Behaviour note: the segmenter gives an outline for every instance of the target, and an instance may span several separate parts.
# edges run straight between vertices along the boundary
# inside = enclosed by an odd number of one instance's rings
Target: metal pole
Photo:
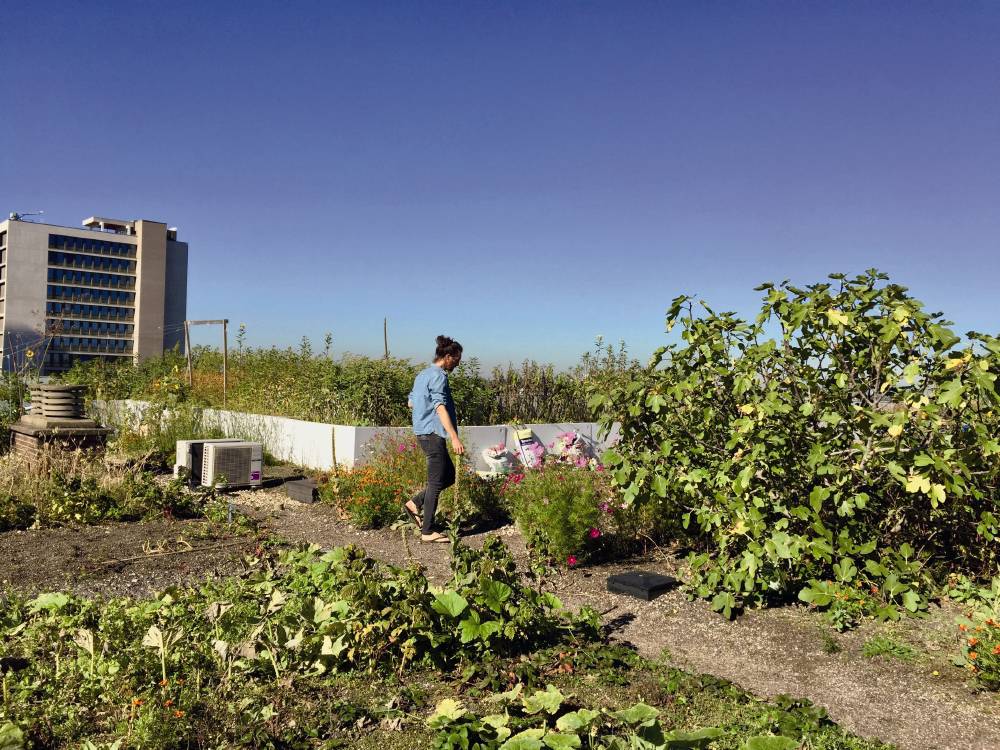
[[[224,319],[223,322],[223,407],[226,408],[227,404],[228,367],[228,339],[227,335],[228,319]]]
[[[184,320],[185,347],[187,363],[188,388],[193,387],[193,375],[192,360],[190,340],[190,331],[189,320]]]
[[[383,325],[384,333],[384,355],[385,359],[389,359],[389,353],[387,335],[387,318],[384,318],[384,327]]]

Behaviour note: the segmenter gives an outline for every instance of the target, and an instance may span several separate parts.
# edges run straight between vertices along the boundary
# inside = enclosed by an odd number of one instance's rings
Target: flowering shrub
[[[510,504],[513,516],[529,539],[529,544],[548,556],[572,567],[585,559],[603,542],[603,538],[614,526],[614,512],[608,486],[601,473],[549,461],[539,468],[527,470],[523,473],[509,475],[503,491]]]

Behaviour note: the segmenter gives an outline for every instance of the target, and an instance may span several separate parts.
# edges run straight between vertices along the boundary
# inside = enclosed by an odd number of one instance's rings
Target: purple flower
[[[600,510],[604,512],[609,514],[613,512],[610,504],[606,502],[599,503]]]
[[[569,567],[574,567],[578,561],[576,555],[569,555],[567,558],[567,563]]]
[[[591,528],[589,531],[589,535],[591,539],[598,539],[601,535],[601,531],[596,528]]]

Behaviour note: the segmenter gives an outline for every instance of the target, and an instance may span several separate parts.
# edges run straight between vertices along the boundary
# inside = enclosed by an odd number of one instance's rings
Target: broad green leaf
[[[428,720],[428,724],[434,724],[441,725],[453,722],[459,719],[465,715],[466,711],[462,703],[451,698],[445,698],[438,703],[434,711]]]
[[[799,742],[788,737],[780,736],[757,736],[748,739],[741,750],[797,750],[800,746]]]
[[[626,709],[615,712],[611,715],[627,724],[632,725],[645,725],[650,724],[657,719],[660,714],[658,710],[644,703],[640,702]]]
[[[0,750],[24,750],[25,746],[23,733],[19,727],[8,721],[4,721],[0,726]]]
[[[556,722],[556,727],[561,731],[578,731],[588,726],[600,715],[599,712],[587,709],[579,709],[579,710],[567,713],[560,717]]]
[[[545,728],[531,728],[523,731],[513,736],[501,745],[499,750],[542,750],[543,746],[542,739],[545,733]]]
[[[934,507],[946,500],[946,494],[944,485],[939,483],[931,484],[929,496]]]
[[[142,641],[142,645],[147,647],[160,649],[164,649],[164,640],[162,631],[155,625],[152,625],[145,634]]]
[[[468,601],[455,591],[445,591],[435,595],[432,605],[433,609],[441,614],[449,615],[456,619],[468,606]]]
[[[825,313],[829,322],[833,325],[844,326],[849,323],[849,316],[842,311],[834,309],[830,309]]]
[[[68,604],[70,600],[69,596],[60,592],[52,592],[39,595],[29,603],[29,612],[36,613],[43,609],[52,612],[60,610]]]
[[[667,493],[667,480],[662,476],[658,474],[653,477],[652,486],[657,495],[661,497],[666,497]]]
[[[557,713],[566,697],[556,688],[549,683],[544,691],[539,690],[529,696],[523,697],[522,701],[524,708],[526,714],[535,714],[541,712],[552,714]]]
[[[664,747],[670,750],[692,750],[709,747],[714,740],[724,736],[725,731],[711,726],[691,732],[674,731],[664,735],[665,743]]]
[[[579,736],[575,734],[564,734],[551,732],[544,735],[543,740],[545,746],[554,750],[573,750],[582,746],[582,742]]]
[[[961,404],[965,388],[960,379],[956,378],[945,383],[938,393],[937,402],[957,409]]]

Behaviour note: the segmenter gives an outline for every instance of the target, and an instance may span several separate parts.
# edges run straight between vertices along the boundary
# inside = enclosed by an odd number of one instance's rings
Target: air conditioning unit
[[[201,477],[201,486],[214,486],[222,488],[251,487],[259,487],[262,483],[263,449],[261,443],[243,442],[232,443],[207,443],[204,447]]]
[[[174,477],[179,478],[183,475],[187,477],[189,486],[200,486],[204,447],[207,443],[237,443],[245,441],[238,438],[222,438],[220,439],[203,439],[179,440],[176,444],[176,455],[174,469]]]

